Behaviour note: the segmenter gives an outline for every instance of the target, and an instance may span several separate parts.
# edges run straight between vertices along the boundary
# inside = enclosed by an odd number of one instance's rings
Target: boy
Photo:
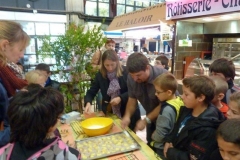
[[[228,85],[226,81],[224,81],[224,79],[220,77],[216,76],[211,76],[210,78],[212,79],[215,85],[215,93],[214,97],[212,101],[212,104],[218,108],[223,114],[224,114],[225,118],[228,110],[228,105],[225,103],[221,101],[224,97],[226,92],[227,92],[228,88]]]
[[[240,119],[240,92],[237,92],[233,93],[230,97],[230,101],[228,105],[229,107],[229,109],[227,113],[227,118],[230,119],[237,118],[235,119]]]
[[[39,70],[43,73],[42,74],[46,76],[47,80],[46,79],[45,86],[43,87],[47,87],[49,86],[55,89],[60,90],[60,83],[54,80],[53,80],[50,78],[51,74],[50,68],[49,65],[48,65],[44,63],[41,63],[37,65],[35,69],[35,70]]]
[[[158,56],[155,60],[155,66],[156,66],[166,69],[167,70],[170,68],[168,66],[169,62],[168,58],[164,55],[160,55],[162,56]]]
[[[236,92],[231,95],[229,101],[230,99],[228,106],[229,108],[227,112],[226,117],[229,119],[240,119],[240,92]],[[219,150],[219,149],[215,151],[214,151],[211,157],[213,159],[222,160]],[[228,126],[228,129],[232,129],[232,126]],[[229,131],[230,133],[230,130]]]
[[[217,143],[215,137],[216,130],[220,123],[225,119],[222,113],[215,107],[211,103],[212,98],[213,100],[214,94],[215,84],[209,77],[205,76],[194,76],[183,79],[183,93],[182,98],[185,106],[181,108],[179,113],[179,117],[177,121],[171,134],[166,137],[166,142],[164,148],[164,155],[170,160],[196,160],[208,160],[211,154],[217,147]]]
[[[157,154],[163,159],[165,159],[164,155],[163,154],[164,142],[163,140],[165,137],[167,135],[172,131],[175,123],[179,115],[179,113],[180,107],[184,105],[183,102],[180,97],[176,97],[175,94],[178,85],[177,81],[174,76],[170,73],[164,73],[160,75],[153,81],[153,82],[156,92],[155,94],[161,102],[161,109],[156,122],[156,130],[153,132],[151,145],[154,149]]]
[[[227,120],[220,125],[217,131],[217,143],[218,141],[219,150],[223,159],[226,160],[239,160],[240,158],[240,119],[231,119]]]
[[[214,60],[214,61],[209,67],[209,72],[211,76],[218,76],[224,78],[224,79],[228,84],[228,90],[225,94],[225,97],[221,100],[225,103],[228,104],[230,95],[236,91],[237,90],[235,86],[234,88],[234,84],[233,82],[236,74],[235,71],[235,66],[232,60],[229,60],[225,58],[221,58]]]

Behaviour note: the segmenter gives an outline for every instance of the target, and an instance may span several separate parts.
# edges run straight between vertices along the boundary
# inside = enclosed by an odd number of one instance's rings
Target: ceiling
[[[236,20],[240,20],[240,12],[234,12],[236,13],[232,13],[212,16],[197,18],[189,19],[185,20],[181,20],[184,21],[192,22],[201,23],[207,23],[212,22],[225,21]]]

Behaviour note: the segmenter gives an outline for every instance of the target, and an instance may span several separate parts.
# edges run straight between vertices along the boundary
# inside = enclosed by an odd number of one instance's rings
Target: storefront
[[[160,49],[160,28],[160,24],[165,25],[171,26],[174,25],[174,21],[167,21],[165,20],[166,3],[161,3],[147,8],[145,8],[132,12],[118,16],[115,17],[108,28],[107,31],[122,31],[124,36],[128,38],[128,36],[132,38],[126,42],[124,42],[128,44],[128,48],[133,51],[140,51],[140,48],[144,46],[148,48],[152,48],[152,51],[159,51]],[[162,51],[163,49],[163,45],[161,49]]]
[[[195,0],[191,1],[183,0],[177,0],[173,1],[166,1],[166,19],[176,21],[175,49],[175,53],[174,73],[177,79],[182,79],[185,75],[188,68],[188,64],[194,58],[212,59],[213,60],[220,57],[225,57],[230,59],[236,56],[240,53],[240,1],[238,0],[235,1],[225,0],[220,1],[216,0],[215,1],[209,0]],[[236,57],[233,61],[237,69],[236,70],[237,74],[239,74],[240,59]],[[191,59],[188,63],[187,59]],[[240,77],[236,77],[237,80]]]

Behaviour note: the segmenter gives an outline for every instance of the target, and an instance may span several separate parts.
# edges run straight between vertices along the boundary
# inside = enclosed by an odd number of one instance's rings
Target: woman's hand
[[[113,98],[110,102],[111,106],[115,106],[119,104],[121,102],[121,98],[120,97],[117,97]]]
[[[84,112],[88,114],[93,113],[92,109],[90,108],[92,108],[90,103],[88,102],[85,107],[85,108]]]

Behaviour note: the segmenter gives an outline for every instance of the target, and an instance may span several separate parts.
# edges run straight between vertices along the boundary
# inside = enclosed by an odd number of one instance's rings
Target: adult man
[[[153,83],[152,83],[155,78],[159,75],[165,72],[167,72],[165,69],[150,65],[148,60],[146,56],[141,53],[133,53],[128,57],[127,64],[127,68],[129,72],[127,83],[128,83],[128,92],[129,96],[128,101],[126,108],[125,114],[122,120],[122,127],[124,128],[129,125],[131,116],[134,112],[136,108],[137,100],[140,101],[140,102],[146,111],[146,118],[138,121],[135,128],[135,131],[139,130],[143,130],[146,125],[147,129],[147,136],[148,146],[151,141],[151,136],[156,127],[155,124],[156,118],[158,117],[160,109],[160,104],[159,106],[160,101],[158,99],[155,95],[155,89]]]
[[[60,83],[51,79],[50,77],[51,73],[50,68],[47,64],[43,63],[41,63],[37,65],[35,69],[38,70],[40,70],[46,77],[46,83],[44,87],[48,87],[49,86],[59,90],[60,88]]]

